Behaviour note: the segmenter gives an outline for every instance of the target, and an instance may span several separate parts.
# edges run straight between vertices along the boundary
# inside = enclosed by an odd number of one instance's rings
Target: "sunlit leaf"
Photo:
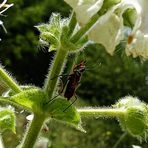
[[[10,100],[27,109],[34,112],[38,113],[42,110],[40,110],[42,105],[43,100],[46,99],[46,95],[45,94],[42,90],[38,89],[29,89],[31,90],[26,90],[15,95],[11,97],[10,96]]]
[[[52,50],[56,50],[58,47],[60,43],[60,39],[63,27],[67,24],[68,21],[65,19],[61,19],[61,18],[60,14],[57,14],[53,13],[50,18],[49,23],[45,24],[40,24],[42,25],[35,26],[40,32],[40,37],[41,45],[46,46],[48,44],[49,46],[49,43],[51,48],[49,48],[50,52]]]
[[[9,109],[5,109],[4,108],[0,109],[0,130],[1,134],[4,130],[8,129],[11,130],[15,133],[15,116],[13,111]]]
[[[71,102],[67,101],[66,99],[62,97],[60,97],[56,98],[56,99],[52,101],[47,104],[45,110],[46,108],[46,111],[49,115],[55,119],[65,122],[67,122],[67,123],[72,125],[81,130],[83,130],[81,126],[81,121],[80,116],[76,109],[72,104],[71,106]]]
[[[10,97],[17,94],[16,92],[11,89],[8,89],[4,92],[3,92],[2,96],[5,97]],[[20,86],[21,89],[24,90],[36,89],[38,87],[27,85],[23,85],[25,86]]]

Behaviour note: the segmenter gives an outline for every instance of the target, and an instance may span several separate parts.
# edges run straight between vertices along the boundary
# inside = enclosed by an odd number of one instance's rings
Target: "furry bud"
[[[129,96],[122,99],[118,102],[116,104],[114,107],[123,109],[124,110],[124,114],[123,115],[119,117],[119,122],[123,130],[127,132],[133,136],[138,138],[140,140],[144,139],[146,140],[148,136],[148,108],[147,104],[144,103],[139,100],[138,99],[131,96]]]

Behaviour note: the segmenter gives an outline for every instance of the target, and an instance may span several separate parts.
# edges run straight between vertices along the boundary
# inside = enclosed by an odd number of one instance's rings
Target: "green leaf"
[[[42,25],[34,26],[41,32],[40,35],[40,40],[42,45],[45,45],[50,44],[50,47],[53,47],[49,49],[50,51],[54,49],[55,50],[59,47],[61,34],[64,26],[67,26],[68,22],[66,19],[61,19],[61,18],[60,14],[57,14],[53,13],[50,18],[49,23],[45,24],[40,24]]]
[[[55,35],[49,32],[43,32],[40,36],[42,39],[43,40],[54,45],[58,45],[58,40],[55,36]]]
[[[46,32],[50,31],[49,25],[47,24],[41,24],[37,26],[34,26],[41,32]]]
[[[43,100],[46,99],[45,91],[44,93],[42,90],[38,89],[29,89],[31,90],[26,90],[15,95],[11,97],[10,98],[11,101],[18,104],[19,105],[29,110],[34,112],[35,113],[39,113],[43,110],[41,109]]]
[[[16,92],[11,89],[6,90],[5,92],[3,92],[2,96],[5,97],[10,97],[17,94]],[[23,90],[25,90],[34,89],[38,87],[26,85],[24,85],[19,87]]]
[[[48,103],[45,109],[46,110],[48,117],[49,115],[51,116],[55,119],[65,122],[74,126],[78,129],[82,131],[84,131],[81,126],[81,119],[79,114],[76,109],[73,105],[71,106],[70,107],[71,103],[72,102],[67,101],[66,99],[62,97],[59,97],[54,100]]]
[[[13,131],[15,133],[16,132],[15,129],[15,116],[13,111],[9,109],[1,108],[0,111],[0,132],[1,134],[4,130],[9,129]]]
[[[40,38],[39,43],[40,41],[40,45],[45,46],[50,46],[49,51],[56,50],[58,49],[60,45],[64,48],[62,49],[68,49],[68,50],[73,52],[74,51],[77,49],[80,49],[83,45],[80,41],[79,44],[74,44],[70,42],[69,31],[70,28],[68,27],[69,21],[69,19],[61,19],[61,18],[60,14],[55,14],[53,13],[49,21],[50,22],[46,24],[42,24],[38,26],[35,27],[40,31]]]
[[[61,16],[58,12],[57,14],[53,13],[50,18],[49,23],[49,28],[52,33],[58,37],[61,31]]]

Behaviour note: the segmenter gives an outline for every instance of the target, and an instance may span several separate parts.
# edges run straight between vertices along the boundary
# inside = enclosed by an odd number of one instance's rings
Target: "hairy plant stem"
[[[66,57],[68,53],[68,50],[67,49],[63,49],[61,46],[57,51],[57,52],[54,59],[51,69],[52,70],[49,70],[48,78],[47,79],[45,83],[44,89],[48,96],[49,101],[51,98],[52,100],[53,94],[57,85],[58,79],[59,79],[59,75],[60,75],[63,69],[65,63]]]
[[[71,36],[72,35],[77,24],[76,15],[74,11],[71,13],[69,24],[68,26],[69,26],[68,36]],[[72,59],[70,55],[70,57],[67,57],[67,63],[69,64],[66,64],[66,69],[64,71],[65,75],[66,73],[69,74],[70,73],[76,59],[76,57],[77,53],[73,53],[72,55]]]
[[[78,55],[77,53],[73,53],[70,57],[67,57],[66,68],[65,70],[64,68],[64,73],[67,74],[69,74],[72,70],[74,64],[76,64]]]
[[[3,67],[0,67],[0,78],[5,82],[7,86],[11,88],[14,92],[18,93],[22,91],[21,89],[9,75],[1,68]]]
[[[103,108],[98,108],[100,109],[96,108],[97,109],[91,108],[86,108],[82,109],[77,109],[77,110],[80,114],[82,116],[88,116],[103,117],[120,117],[124,116],[125,110],[121,109],[117,109]]]
[[[97,21],[100,16],[97,14],[95,14],[89,22],[71,37],[70,41],[74,43],[78,42],[93,26]],[[72,33],[73,33],[72,30],[73,29],[73,32],[76,25],[76,21],[75,23],[76,16],[74,12],[73,12],[71,16],[71,20],[69,24],[69,25],[72,29],[71,28],[69,32]],[[77,59],[78,55],[77,53],[73,53],[73,59],[71,59],[71,62],[67,61],[70,63],[68,66],[69,67],[67,71],[68,73],[70,72],[72,68],[75,63],[76,59]]]
[[[77,33],[72,36],[71,41],[71,42],[75,43],[79,41],[90,29],[94,26],[98,19],[99,19],[100,15],[96,14],[95,14],[85,26],[80,29]]]
[[[57,51],[57,53],[55,57],[54,62],[51,68],[51,72],[49,69],[49,72],[48,77],[45,83],[44,88],[45,92],[47,92],[49,100],[52,99],[53,95],[54,92],[58,81],[58,77],[61,73],[62,72],[66,57],[68,53],[68,51],[67,49],[63,49],[61,46]],[[95,14],[90,21],[74,35],[72,37],[70,41],[74,43],[75,43],[81,39],[93,26],[97,21],[100,16],[97,14]],[[75,28],[76,24],[76,17],[74,11],[71,16],[70,22],[69,25],[69,34],[70,36],[73,32]],[[74,64],[74,59],[73,62],[71,64],[69,69],[71,69]]]
[[[45,82],[44,86],[44,90],[47,94],[48,95],[48,99],[47,101],[51,100],[55,91],[58,82],[58,78],[61,73],[63,70],[63,69],[65,62],[67,56],[69,51],[67,48],[62,48],[64,47],[60,46],[56,54],[52,65],[49,71],[48,76]],[[43,116],[34,115],[34,118],[31,124],[25,137],[24,136],[24,140],[22,148],[28,148],[28,147],[32,148],[34,145],[36,141],[38,135],[40,131],[42,126],[45,119],[45,117]],[[87,25],[83,28],[78,31],[71,39],[72,42],[75,43],[85,35],[88,30],[92,27],[99,17],[98,15],[95,15]],[[76,21],[74,12],[71,17],[71,19],[69,25],[70,30],[69,31],[69,36],[72,34],[76,25]],[[73,66],[73,62],[72,61],[71,67]],[[83,112],[82,114],[84,114]]]
[[[45,119],[44,115],[38,115],[34,114],[34,117],[29,127],[27,132],[26,133],[25,138],[24,136],[24,141],[22,142],[22,146],[20,147],[25,148],[33,148],[34,146],[40,131],[45,120]]]
[[[75,28],[77,23],[76,16],[75,12],[73,11],[70,18],[69,27],[68,35],[71,36]]]

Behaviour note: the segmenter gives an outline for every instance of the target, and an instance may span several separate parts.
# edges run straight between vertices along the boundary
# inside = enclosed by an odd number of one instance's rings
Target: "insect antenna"
[[[50,104],[48,103],[52,104],[53,99],[54,100],[59,96],[61,95],[59,94],[55,96],[47,102],[46,101],[45,105],[48,104]],[[50,103],[50,102],[51,102],[51,103]]]

